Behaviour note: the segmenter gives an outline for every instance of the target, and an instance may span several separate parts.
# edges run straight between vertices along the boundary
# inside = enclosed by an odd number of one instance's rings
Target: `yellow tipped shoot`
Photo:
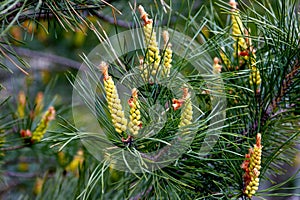
[[[183,90],[183,94],[184,106],[181,115],[180,122],[178,126],[179,127],[183,127],[188,125],[192,123],[193,114],[193,110],[192,105],[190,93],[188,92],[188,88],[184,88]]]
[[[31,140],[33,143],[38,142],[41,140],[46,132],[49,125],[49,122],[53,120],[55,117],[55,110],[53,106],[49,107],[47,111],[46,111],[37,127],[34,131],[33,133],[32,131],[32,136]]]
[[[153,77],[155,77],[159,69],[159,65],[161,58],[159,54],[159,50],[158,45],[156,39],[156,33],[154,29],[153,28],[153,20],[148,18],[148,14],[145,11],[143,7],[143,6],[140,5],[139,8],[140,15],[144,22],[144,26],[143,28],[145,37],[145,41],[147,49],[145,57],[146,64],[151,65],[150,69],[150,75]]]
[[[251,148],[249,149],[249,153],[245,155],[245,161],[242,163],[241,167],[245,172],[244,176],[243,176],[245,188],[244,187],[244,192],[250,199],[255,194],[258,189],[259,183],[259,178],[258,178],[260,174],[261,164],[262,147],[261,142],[261,135],[259,132],[256,137],[256,144],[255,144],[253,149]]]
[[[172,58],[172,48],[171,50],[172,45],[169,41],[169,35],[168,31],[163,31],[163,35],[164,45],[165,51],[163,57],[163,62],[164,66],[162,74],[164,75],[162,76],[166,76],[168,77],[170,73],[170,69],[172,65],[171,66]]]
[[[138,96],[137,92],[138,92],[136,88],[135,88],[133,89],[132,90],[132,96],[128,102],[130,107],[130,121],[128,125],[129,127],[130,132],[134,135],[137,135],[139,130],[141,129],[142,124],[141,120],[140,105],[138,100]]]
[[[25,115],[25,110],[26,100],[26,96],[24,92],[25,91],[20,91],[18,97],[18,102],[17,113],[20,118],[23,118]]]
[[[116,131],[120,134],[125,131],[126,131],[127,127],[127,120],[125,117],[124,112],[122,108],[121,102],[118,94],[117,89],[111,76],[108,75],[108,67],[107,63],[103,62],[101,62],[99,67],[102,72],[104,76],[104,84],[109,111],[111,115],[113,124],[115,128]]]

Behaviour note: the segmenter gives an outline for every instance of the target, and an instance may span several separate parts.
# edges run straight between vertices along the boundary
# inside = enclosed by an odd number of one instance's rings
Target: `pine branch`
[[[33,157],[19,157],[17,158],[16,158],[12,160],[8,160],[2,163],[2,166],[13,165],[20,162],[30,163],[34,163],[38,162],[38,159]],[[54,163],[54,160],[50,160],[53,161]]]
[[[261,123],[263,125],[269,119],[271,115],[285,96],[288,92],[291,85],[293,81],[293,78],[299,73],[300,69],[300,65],[298,59],[295,63],[293,68],[292,69],[285,77],[282,81],[280,88],[280,92],[278,94],[272,101],[273,102],[269,104],[263,115]]]
[[[106,15],[103,13],[98,12],[94,10],[90,10],[91,13],[96,16],[100,19],[101,19],[111,24],[115,24],[115,25],[129,29],[130,28],[136,28],[136,25],[132,22],[127,22],[123,20],[120,19],[116,19],[115,15],[114,17],[109,17],[111,16]]]
[[[62,65],[72,68],[77,69],[79,69],[81,65],[81,63],[68,58],[48,53],[49,52],[45,53],[40,51],[36,51],[25,48],[19,47],[12,47],[13,51],[17,53],[17,54],[21,56],[25,56],[31,58],[41,59],[41,58],[47,61]]]
[[[6,52],[2,50],[0,46],[0,53],[3,55],[15,66],[23,73],[26,75],[29,75],[29,73],[27,72],[14,61],[10,56],[5,53]]]
[[[90,13],[93,15],[97,16],[98,18],[103,20],[111,24],[119,26],[125,28],[129,29],[133,28],[137,28],[138,26],[139,25],[132,22],[128,22],[124,20],[118,19],[114,16],[112,17],[103,13],[98,12],[94,10],[90,10]],[[168,24],[168,20],[166,19],[165,18],[162,22],[158,22],[157,25],[160,26],[164,26]],[[170,21],[171,23],[176,22],[177,18],[178,17],[171,17]]]
[[[267,122],[266,121],[275,116],[274,111],[285,96],[288,93],[289,89],[289,88],[293,82],[293,78],[299,73],[300,69],[300,65],[298,59],[295,63],[293,68],[292,69],[285,77],[282,81],[282,83],[280,87],[281,88],[280,91],[276,97],[274,97],[272,101],[265,110],[262,116],[263,116],[260,124],[263,125]],[[244,135],[248,132],[250,131],[251,132],[257,129],[259,124],[258,121],[256,120],[249,125],[249,128],[244,129],[243,134]],[[278,111],[281,113],[284,111],[282,110]],[[279,114],[278,112],[276,115]]]
[[[151,184],[145,192],[142,192],[138,194],[134,197],[130,198],[130,200],[137,200],[141,199],[146,196],[148,196],[151,191],[153,190],[153,186]]]
[[[26,145],[18,145],[20,146],[16,146],[8,147],[0,148],[0,151],[13,151],[19,149],[21,149],[28,146]]]
[[[53,0],[41,1],[22,1],[18,0],[20,1],[13,6],[11,5],[11,1],[5,2],[1,5],[0,12],[0,21],[4,21],[1,25],[2,32],[0,33],[0,37],[4,37],[8,30],[14,25],[18,25],[27,19],[30,20],[48,19],[51,18],[55,19],[55,22],[58,22],[61,27],[66,30],[70,29],[74,32],[78,26],[83,23],[88,26],[88,23],[84,20],[88,14],[88,10],[97,10],[101,9],[106,6],[108,6],[115,11],[121,13],[113,6],[105,1],[101,1],[85,2],[83,5],[82,1],[73,1],[71,2],[66,0],[58,2]],[[6,8],[10,6],[13,7],[8,10]]]
[[[6,22],[9,23],[13,21],[15,17],[15,16],[19,11],[20,7],[21,9],[24,4],[24,2],[18,2],[17,4],[12,7],[12,8],[8,10],[8,13],[9,13],[6,18],[7,18]]]
[[[55,17],[57,12],[70,12],[70,10],[63,7],[56,6],[55,1],[53,1],[43,2],[42,5],[39,5],[37,0],[36,2],[31,2],[26,5],[24,5],[24,2],[19,2],[9,10],[8,11],[9,14],[1,16],[1,17],[5,17],[5,21],[3,21],[7,24],[12,23],[16,16],[22,6],[24,6],[23,10],[26,10],[23,15],[20,15],[17,20],[20,22],[33,18],[38,19]],[[90,4],[83,5],[75,2],[75,5],[74,3],[72,9],[74,12],[81,11],[89,10],[93,9],[96,10],[110,4],[101,3],[100,5]],[[53,4],[51,3],[55,4],[55,8],[57,9],[50,8],[52,7],[48,4]]]
[[[10,190],[12,188],[17,186],[21,184],[21,182],[19,181],[14,181],[10,183],[4,187],[0,190],[0,197]]]
[[[3,175],[11,177],[26,178],[33,178],[38,176],[38,173],[20,173],[11,171],[7,171],[3,173]]]

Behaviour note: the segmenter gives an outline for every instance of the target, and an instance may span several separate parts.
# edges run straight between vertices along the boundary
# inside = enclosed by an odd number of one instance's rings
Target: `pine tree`
[[[207,2],[189,1],[141,1],[139,5],[118,1],[82,1],[78,0],[12,1],[7,0],[0,3],[1,32],[0,37],[1,74],[0,125],[0,199],[18,198],[23,199],[244,199],[274,197],[298,196],[299,168],[282,182],[276,182],[276,175],[286,174],[287,165],[294,166],[299,161],[300,117],[299,113],[300,53],[300,29],[299,4],[298,0],[278,1],[211,1]],[[100,45],[87,56],[87,52],[96,46],[96,42]],[[43,62],[39,70],[34,67],[39,61]],[[108,42],[116,33],[115,42]]]

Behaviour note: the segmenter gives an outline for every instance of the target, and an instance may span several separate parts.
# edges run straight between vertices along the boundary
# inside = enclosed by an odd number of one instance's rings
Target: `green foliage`
[[[16,198],[25,199],[237,199],[248,199],[243,192],[245,185],[241,166],[249,149],[254,144],[257,133],[262,133],[262,160],[260,172],[260,187],[255,195],[261,198],[300,195],[294,193],[300,186],[293,183],[299,178],[299,170],[280,184],[271,175],[285,174],[287,165],[295,165],[300,132],[299,116],[300,50],[299,37],[300,33],[299,2],[295,0],[281,1],[239,1],[241,23],[250,34],[242,33],[239,37],[252,42],[248,47],[248,60],[241,55],[237,47],[240,43],[234,37],[230,16],[232,10],[227,1],[210,1],[200,5],[197,1],[143,2],[146,11],[158,26],[173,28],[190,37],[184,47],[186,55],[173,55],[170,77],[145,81],[135,66],[139,65],[141,55],[145,56],[147,49],[126,53],[110,64],[108,73],[116,83],[120,82],[129,89],[138,88],[143,134],[127,138],[128,132],[122,135],[116,132],[108,106],[101,72],[86,54],[96,43],[96,37],[102,42],[111,33],[142,26],[135,4],[112,0],[111,5],[102,1],[7,1],[0,2],[0,13],[1,29],[0,38],[1,72],[31,74],[16,85],[16,90],[10,90],[4,75],[0,87],[1,96],[0,103],[0,197],[4,199]],[[182,107],[175,111],[172,106],[174,98],[180,99],[182,95],[181,87],[188,87],[192,94],[194,118],[192,124],[178,129]],[[34,131],[43,114],[51,106],[55,106],[56,118],[50,125],[45,136],[40,142],[32,143],[30,135],[21,130]],[[24,43],[39,51],[47,48],[60,51],[57,56],[47,57],[47,52],[42,52],[24,57],[48,58],[53,68],[44,68],[37,73],[30,69],[33,60],[23,57]],[[206,56],[219,57],[222,65],[221,73],[212,74],[207,72],[200,74],[194,67],[192,61],[213,69],[214,61]],[[261,84],[250,84],[249,76],[253,71],[253,65],[260,72]],[[121,99],[127,118],[130,108],[127,103],[131,93],[123,92]],[[54,63],[75,68],[65,73],[57,73]],[[91,115],[76,115],[74,108],[79,109],[83,104]],[[72,105],[72,90],[81,100],[82,105]],[[202,154],[203,144],[210,145],[216,141],[207,155]],[[36,96],[39,90],[43,92],[42,107],[37,103]],[[76,77],[77,70],[80,66],[79,57],[83,62],[84,73]],[[119,44],[123,53],[132,44]],[[25,102],[22,102],[19,91],[23,91]],[[96,91],[90,91],[90,85],[96,85]],[[177,147],[176,151],[168,152],[173,146]],[[266,188],[260,188],[267,183],[272,184]],[[94,126],[102,131],[93,131]],[[74,47],[81,56],[73,52]],[[139,42],[144,42],[139,34]],[[180,72],[185,77],[177,77]],[[224,98],[228,103],[222,105]],[[78,126],[78,122],[83,122],[82,126]],[[107,46],[113,49],[118,46]]]

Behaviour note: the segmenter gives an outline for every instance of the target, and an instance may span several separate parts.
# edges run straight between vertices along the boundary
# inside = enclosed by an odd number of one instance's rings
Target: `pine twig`
[[[135,24],[131,22],[127,22],[123,20],[117,19],[113,17],[111,17],[102,13],[92,10],[90,10],[91,13],[96,16],[100,19],[101,19],[111,24],[115,24],[115,25],[129,29],[130,28],[135,28],[136,26]]]
[[[134,197],[130,198],[130,200],[136,200],[143,199],[141,198],[147,195],[152,191],[153,187],[151,184],[145,192],[142,192],[138,194]]]
[[[55,12],[70,12],[68,11],[70,10],[59,7],[53,11],[49,5],[50,4],[45,3],[45,6],[46,4],[47,8],[39,8],[38,10],[25,8],[27,9],[27,10],[25,14],[19,16],[17,20],[20,22],[21,21],[25,21],[25,20],[34,18],[35,19],[40,19],[44,18],[55,17]],[[10,23],[14,20],[15,16],[15,15],[24,4],[23,1],[21,4],[19,1],[19,3],[9,10],[8,12],[12,12],[6,17],[5,24]],[[93,4],[87,5],[77,5],[72,8],[72,11],[81,11],[94,9],[95,10],[100,8],[105,5],[104,3],[101,5],[91,5]]]
[[[7,192],[13,187],[15,187],[21,184],[21,182],[19,181],[14,181],[12,182],[4,187],[5,188],[1,188],[0,193],[0,197],[2,200],[1,196],[5,194]]]
[[[28,72],[27,72],[21,67],[9,56],[0,48],[0,52],[14,65],[22,72],[26,75],[28,76],[29,75]]]
[[[18,55],[25,56],[31,58],[38,58],[38,59],[42,58],[46,60],[47,61],[54,62],[54,63],[70,67],[75,69],[79,69],[81,65],[81,63],[73,60],[71,59],[56,55],[42,52],[38,51],[31,50],[26,48],[18,47],[13,47],[13,49]]]
[[[25,147],[27,147],[27,145],[18,145],[20,146],[16,146],[8,147],[0,148],[0,151],[11,151],[24,148]]]
[[[21,173],[9,171],[7,171],[3,173],[3,175],[11,177],[26,178],[34,178],[38,176],[38,174],[36,173]]]
[[[2,163],[2,166],[12,165],[16,164],[20,162],[33,163],[37,163],[38,161],[38,159],[33,157],[20,157],[16,158],[12,160],[8,160]],[[51,161],[52,163],[52,160]],[[53,161],[54,163],[54,160]]]
[[[137,28],[138,26],[139,25],[132,22],[128,22],[123,20],[117,19],[115,17],[111,17],[102,13],[98,12],[94,10],[90,10],[91,14],[97,16],[98,18],[103,20],[111,24],[115,24],[115,25],[129,29],[132,28]],[[162,22],[158,22],[157,26],[163,26],[167,25],[168,21],[169,20],[164,19]],[[171,23],[176,22],[177,18],[175,17],[171,17]]]
[[[291,72],[286,75],[282,82],[280,91],[279,93],[272,101],[268,106],[266,110],[264,111],[263,116],[261,120],[261,125],[265,124],[266,121],[272,117],[276,115],[274,114],[273,116],[272,114],[282,99],[286,94],[287,93],[289,88],[292,83],[294,77],[299,73],[300,69],[300,65],[298,60],[297,60]],[[248,129],[244,129],[243,134],[244,136],[248,131],[252,130],[256,130],[258,126],[258,121],[256,120],[250,124]],[[282,109],[281,112],[279,113],[282,113]]]
[[[7,22],[9,22],[9,23],[14,20],[15,16],[18,12],[18,8],[19,9],[23,6],[24,2],[19,2],[9,10],[8,9],[8,13],[11,12],[7,17]]]
[[[292,83],[294,77],[299,73],[300,67],[299,61],[297,60],[293,68],[289,74],[287,74],[283,80],[280,89],[281,87],[279,94],[273,100],[271,104],[269,104],[269,105],[265,111],[265,112],[262,119],[262,123],[263,125],[266,121],[277,107],[279,103],[280,103],[282,99],[286,94],[289,88]]]

